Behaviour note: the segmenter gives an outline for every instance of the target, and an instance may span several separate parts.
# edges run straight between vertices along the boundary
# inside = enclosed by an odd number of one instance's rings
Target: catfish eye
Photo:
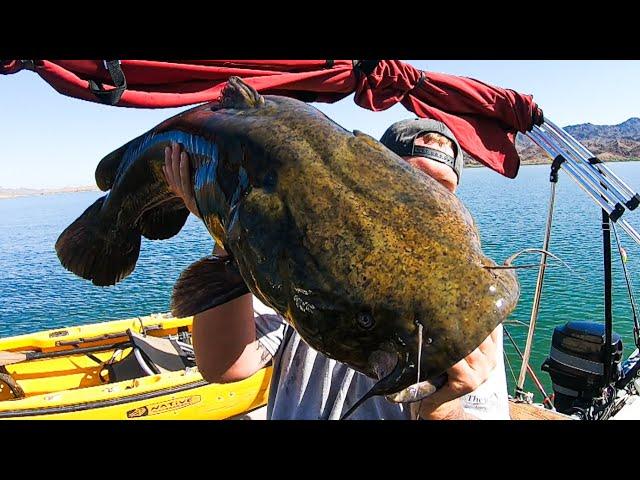
[[[370,330],[375,325],[375,321],[372,316],[371,314],[362,312],[358,314],[357,319],[357,323],[359,327],[365,330]]]

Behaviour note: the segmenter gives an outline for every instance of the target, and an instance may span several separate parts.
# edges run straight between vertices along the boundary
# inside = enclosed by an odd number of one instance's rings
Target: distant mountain
[[[594,125],[590,123],[567,126],[563,128],[603,161],[621,161],[640,160],[640,118],[633,117],[617,125]],[[516,147],[520,155],[523,164],[543,164],[552,162],[546,153],[524,135],[518,133]],[[465,162],[471,166],[478,164],[465,155]]]
[[[569,126],[564,128],[579,141],[581,139],[588,140],[593,138],[604,137],[620,139],[630,139],[640,141],[640,118],[634,117],[620,124],[611,126],[605,125],[594,125],[589,123]]]

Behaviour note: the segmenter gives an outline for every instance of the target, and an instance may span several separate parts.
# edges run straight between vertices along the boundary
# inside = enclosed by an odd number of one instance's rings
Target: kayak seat
[[[175,340],[139,334],[128,329],[127,333],[133,346],[132,352],[123,359],[105,366],[109,375],[109,382],[113,383],[172,371],[180,371],[196,365],[192,351],[186,350]]]

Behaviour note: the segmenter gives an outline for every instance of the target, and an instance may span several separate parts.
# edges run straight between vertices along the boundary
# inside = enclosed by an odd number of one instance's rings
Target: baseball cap
[[[443,123],[437,120],[421,118],[403,120],[395,123],[390,126],[383,135],[380,142],[395,153],[401,156],[422,156],[450,166],[457,175],[459,184],[463,166],[463,152],[456,138],[447,126]],[[454,146],[455,154],[455,158],[439,150],[423,146],[414,145],[415,139],[421,135],[427,133],[438,133],[451,140]]]

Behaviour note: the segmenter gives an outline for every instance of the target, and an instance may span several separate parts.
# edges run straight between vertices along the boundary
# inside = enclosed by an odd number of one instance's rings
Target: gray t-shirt
[[[274,368],[267,410],[267,419],[339,419],[351,406],[371,389],[377,381],[312,349],[281,316],[254,297],[255,320],[258,340],[273,357]],[[498,364],[487,381],[473,392],[461,398],[466,411],[482,419],[509,419],[508,402],[504,365],[500,348]],[[376,396],[363,403],[349,418],[356,420],[360,419],[405,420],[411,418],[409,405],[390,402],[381,396]]]

